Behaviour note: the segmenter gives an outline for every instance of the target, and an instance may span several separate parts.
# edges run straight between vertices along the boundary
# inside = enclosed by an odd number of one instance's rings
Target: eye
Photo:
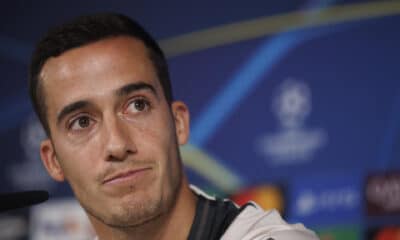
[[[81,116],[79,117],[74,119],[69,125],[69,129],[74,130],[82,130],[88,128],[92,123],[92,121],[90,117],[88,116]]]
[[[134,100],[130,102],[127,108],[127,111],[130,112],[140,112],[147,111],[149,109],[150,105],[150,103],[146,100],[142,98],[137,98],[139,99],[134,99]]]

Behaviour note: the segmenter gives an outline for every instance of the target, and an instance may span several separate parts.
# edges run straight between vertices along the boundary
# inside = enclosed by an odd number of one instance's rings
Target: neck
[[[98,235],[98,240],[107,240],[111,239],[116,240],[131,240],[135,239],[152,240],[164,240],[171,239],[182,240],[187,239],[195,216],[196,201],[196,197],[190,189],[186,178],[184,178],[180,187],[177,198],[175,203],[169,211],[149,221],[137,226],[126,228],[119,228],[108,226],[103,226],[101,231],[96,231]],[[89,217],[93,225],[104,224],[98,222],[98,220]]]

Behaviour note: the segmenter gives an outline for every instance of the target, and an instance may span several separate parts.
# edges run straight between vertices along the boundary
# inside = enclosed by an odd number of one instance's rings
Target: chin
[[[163,208],[161,199],[147,199],[144,201],[137,201],[137,198],[132,201],[121,203],[115,205],[107,210],[107,213],[101,216],[103,214],[91,214],[101,221],[107,225],[114,227],[132,227],[141,225],[147,222],[157,218],[162,215],[165,210]]]

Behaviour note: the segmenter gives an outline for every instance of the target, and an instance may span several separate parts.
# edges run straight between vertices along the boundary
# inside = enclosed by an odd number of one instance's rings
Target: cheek
[[[163,149],[168,148],[171,143],[175,144],[176,140],[175,127],[170,116],[167,111],[157,111],[145,117],[128,120],[127,121],[133,135],[131,137],[133,141],[139,145],[146,145],[146,147],[158,149],[159,148]]]
[[[86,142],[82,144],[71,144],[67,143],[59,144],[55,144],[56,148],[56,153],[64,172],[64,174],[68,181],[72,183],[73,182],[78,181],[80,182],[90,178],[95,177],[99,164],[96,164],[96,161],[100,160],[100,151],[95,137]]]
[[[174,124],[168,114],[162,115],[164,116],[159,115],[137,125],[132,125],[133,131],[137,134],[132,138],[137,148],[139,155],[153,161],[158,165],[160,165],[160,170],[164,172],[166,168],[169,168],[164,165],[170,165],[174,162],[177,157],[176,149],[178,148]],[[169,171],[170,169],[166,170]]]

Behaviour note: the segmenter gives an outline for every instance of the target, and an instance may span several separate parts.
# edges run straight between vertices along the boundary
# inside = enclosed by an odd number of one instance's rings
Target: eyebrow
[[[64,117],[73,112],[86,107],[90,105],[91,105],[88,101],[82,100],[83,101],[78,101],[70,104],[66,106],[61,110],[57,116],[57,124],[59,124],[62,120]]]
[[[134,83],[128,84],[116,90],[115,91],[115,95],[118,96],[125,96],[130,94],[133,92],[143,90],[147,90],[151,91],[158,98],[157,93],[155,89],[152,85],[142,82],[137,82],[139,83]],[[61,122],[63,118],[71,113],[83,108],[85,108],[93,104],[86,100],[82,100],[80,101],[74,102],[66,106],[58,113],[57,118],[57,125]]]
[[[152,85],[142,82],[137,82],[139,83],[134,83],[128,84],[116,90],[116,95],[119,96],[125,96],[135,91],[144,90],[150,90],[156,97],[157,95],[157,93],[155,89]]]

